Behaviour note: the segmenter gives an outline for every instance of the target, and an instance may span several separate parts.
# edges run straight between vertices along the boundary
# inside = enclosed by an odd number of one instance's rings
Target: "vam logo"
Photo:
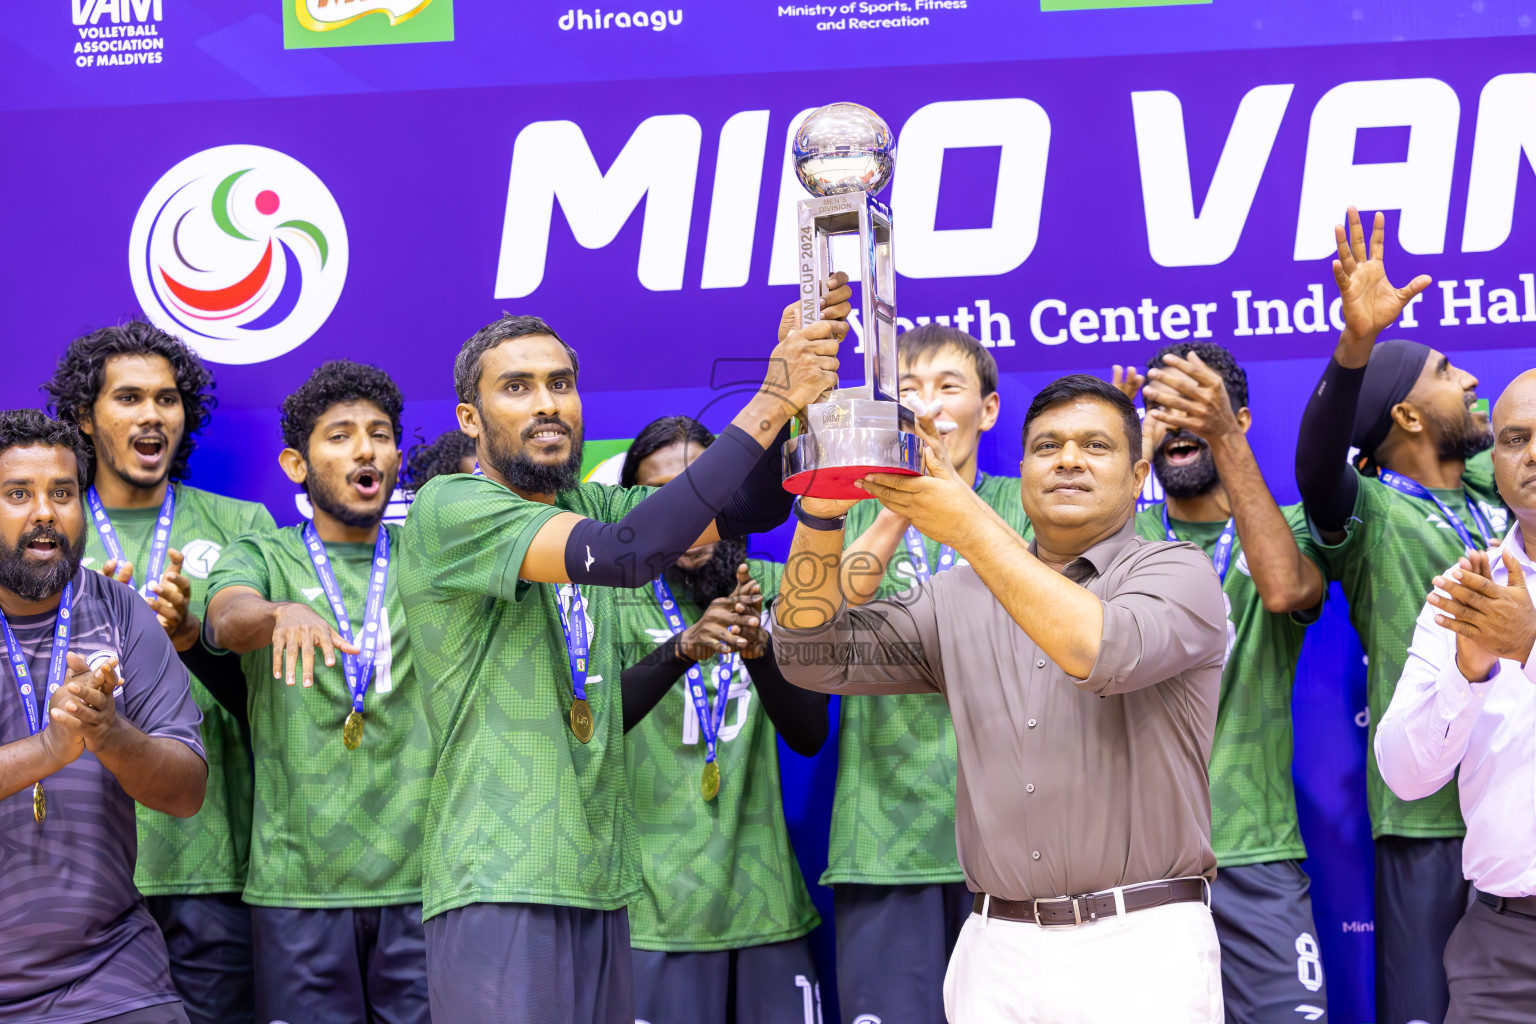
[[[348,240],[340,210],[325,184],[303,164],[276,150],[250,145],[228,145],[199,152],[172,167],[148,192],[135,218],[129,244],[130,273],[136,296],[151,321],[194,347],[205,358],[218,363],[247,364],[273,359],[303,344],[323,325],[339,299],[348,269]]]

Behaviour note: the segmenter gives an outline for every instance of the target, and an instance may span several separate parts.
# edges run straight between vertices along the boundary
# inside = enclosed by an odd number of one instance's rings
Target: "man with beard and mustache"
[[[88,457],[76,427],[29,409],[0,412],[0,627],[7,653],[0,675],[0,905],[0,1016],[11,1021],[132,1024],[185,1024],[187,1019],[171,979],[166,944],[133,880],[136,841],[135,804],[183,818],[198,812],[208,779],[188,676],[153,609],[131,589],[103,575],[80,569],[87,530],[82,494]]]
[[[399,528],[381,523],[399,472],[402,397],[391,377],[376,367],[340,360],[323,364],[283,402],[281,465],[290,480],[305,487],[313,510],[312,523],[239,538],[226,549],[212,576],[205,635],[210,646],[242,654],[256,771],[251,868],[243,897],[251,905],[256,955],[256,1007],[258,1020],[342,1024],[358,1020],[365,1004],[377,1018],[400,1024],[429,1021],[421,912],[421,836],[434,757],[398,589]]]
[[[1300,504],[1279,508],[1245,438],[1252,421],[1246,375],[1227,349],[1215,344],[1186,342],[1165,347],[1150,360],[1144,396],[1151,463],[1167,499],[1137,513],[1137,532],[1148,540],[1189,541],[1209,554],[1221,580],[1227,615],[1227,651],[1210,760],[1211,836],[1219,870],[1212,884],[1211,907],[1219,938],[1226,1020],[1235,1024],[1276,1024],[1295,1020],[1298,1005],[1326,1013],[1326,996],[1311,905],[1291,769],[1293,752],[1292,699],[1296,668],[1307,625],[1317,620],[1327,589],[1319,552]],[[1121,390],[1133,394],[1140,378],[1128,370]]]
[[[814,755],[827,737],[827,696],[791,686],[779,673],[761,624],[763,596],[777,594],[782,565],[748,556],[746,539],[723,539],[688,551],[650,587],[626,594],[619,610],[627,666],[622,675],[626,759],[640,845],[642,895],[630,908],[637,1019],[705,1024],[803,1024],[806,993],[819,997],[815,961],[807,935],[819,922],[791,847],[783,813],[776,735],[803,757]],[[645,426],[626,454],[619,482],[624,486],[660,487],[684,472],[716,439],[695,419],[670,415]]]
[[[1397,289],[1385,278],[1383,216],[1377,213],[1368,249],[1359,215],[1351,206],[1345,226],[1335,228],[1338,258],[1333,264],[1344,324],[1336,349],[1302,417],[1296,464],[1297,482],[1331,576],[1340,581],[1366,653],[1372,742],[1404,668],[1422,601],[1435,575],[1467,552],[1485,550],[1501,538],[1508,520],[1495,485],[1486,424],[1472,413],[1478,380],[1426,345],[1400,340],[1376,342],[1409,302],[1431,283],[1426,274]],[[1454,780],[1423,800],[1400,800],[1384,784],[1373,753],[1369,760],[1368,789],[1376,856],[1375,917],[1377,1020],[1385,1024],[1443,1020],[1449,999],[1442,959],[1447,940],[1466,909],[1469,891],[1461,870],[1463,825]],[[1359,471],[1345,460],[1351,444],[1358,448],[1365,470]]]
[[[209,573],[224,547],[240,534],[276,528],[264,506],[188,486],[189,458],[214,406],[212,375],[191,348],[147,322],[136,320],[94,331],[71,342],[45,387],[57,416],[78,426],[94,449],[85,501],[89,520],[85,563],[135,587],[154,608],[192,672],[192,694],[203,714],[202,739],[210,771],[206,799],[198,814],[184,820],[140,806],[136,882],[167,939],[173,977],[193,1024],[250,1024],[252,996],[250,915],[239,896],[247,871],[252,787],[250,743],[241,721],[219,706],[203,682],[211,667],[195,644],[207,601]]]
[[[581,460],[582,411],[576,352],[538,317],[506,315],[477,332],[462,347],[454,367],[460,429],[475,439],[480,475],[441,475],[417,492],[404,528],[401,587],[438,752],[422,854],[428,973],[433,1019],[465,1024],[633,1021],[633,976],[627,906],[640,895],[639,855],[624,758],[618,589],[639,590],[692,547],[771,528],[787,518],[791,498],[782,486],[782,450],[791,418],[836,383],[837,345],[846,332],[851,290],[840,274],[826,284],[824,320],[787,333],[767,361],[763,382],[718,439],[676,478],[660,489],[576,483]]]

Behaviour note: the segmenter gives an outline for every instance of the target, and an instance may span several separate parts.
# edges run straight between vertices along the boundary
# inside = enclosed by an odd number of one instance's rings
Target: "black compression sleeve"
[[[628,732],[650,712],[679,678],[685,673],[692,662],[680,654],[679,637],[674,636],[638,662],[624,669],[621,674],[621,687],[624,732]]]
[[[185,651],[177,652],[182,664],[241,725],[248,725],[247,684],[238,655],[233,653],[214,654],[205,647],[200,639]]]
[[[571,583],[627,588],[637,588],[660,574],[697,541],[763,460],[765,451],[751,436],[732,424],[682,473],[632,509],[619,523],[604,523],[585,518],[572,530],[565,548],[565,566]]]
[[[790,515],[794,495],[784,488],[782,446],[790,438],[790,427],[786,424],[738,490],[730,498],[715,519],[720,537],[741,537],[774,529],[786,521]]]
[[[1354,508],[1359,482],[1357,473],[1346,461],[1358,402],[1365,375],[1365,368],[1344,368],[1331,358],[1303,413],[1296,452],[1296,479],[1308,516],[1319,531],[1330,532],[1343,531]]]
[[[764,709],[779,734],[792,751],[807,757],[814,756],[824,743],[829,731],[827,710],[830,695],[806,690],[789,683],[779,671],[771,642],[762,657],[746,661],[746,666]]]

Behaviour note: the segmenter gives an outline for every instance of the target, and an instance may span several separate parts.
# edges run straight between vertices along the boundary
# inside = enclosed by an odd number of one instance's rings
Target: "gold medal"
[[[705,765],[702,775],[700,789],[702,797],[706,801],[713,800],[718,794],[721,783],[721,775],[716,761],[708,761]]]
[[[594,719],[588,702],[583,698],[578,698],[573,701],[570,711],[570,723],[572,731],[578,740],[585,744],[591,740],[594,730]]]
[[[364,725],[364,718],[361,712],[354,709],[349,713],[344,722],[343,731],[343,742],[345,747],[350,750],[356,750],[361,744]]]
[[[34,784],[33,797],[33,807],[35,822],[42,823],[46,815],[46,800],[41,782],[40,781]]]

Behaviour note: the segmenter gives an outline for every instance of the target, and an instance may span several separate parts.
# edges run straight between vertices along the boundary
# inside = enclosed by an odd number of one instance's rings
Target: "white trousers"
[[[1200,902],[1189,902],[1158,907],[1075,926],[1047,928],[972,914],[961,932],[949,964],[944,985],[945,1010],[950,1024],[1223,1024],[1219,943],[1210,910]]]

